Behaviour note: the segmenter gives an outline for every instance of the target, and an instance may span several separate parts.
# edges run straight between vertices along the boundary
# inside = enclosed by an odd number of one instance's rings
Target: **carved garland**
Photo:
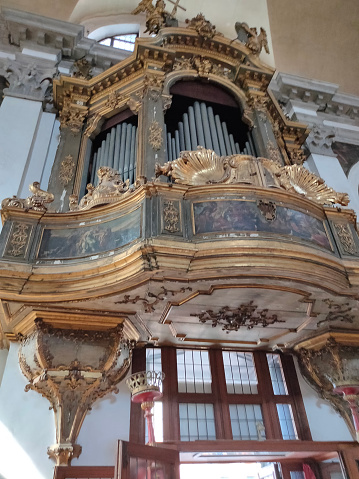
[[[67,186],[72,179],[73,177],[75,167],[75,163],[72,155],[67,155],[63,161],[62,161],[60,169],[59,178],[60,182],[64,187]]]
[[[150,125],[149,128],[149,134],[148,141],[151,146],[153,150],[157,151],[161,148],[163,143],[163,139],[162,134],[163,130],[159,123],[157,121],[153,120]]]

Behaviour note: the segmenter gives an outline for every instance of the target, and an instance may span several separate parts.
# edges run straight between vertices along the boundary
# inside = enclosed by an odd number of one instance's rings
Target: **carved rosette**
[[[328,334],[299,343],[295,347],[303,375],[312,387],[314,387],[322,398],[328,400],[337,412],[340,413],[346,422],[354,438],[358,438],[355,426],[355,415],[359,411],[353,412],[352,406],[349,402],[344,391],[348,390],[359,389],[359,345],[355,339],[348,340],[348,335],[334,332],[329,335]],[[355,401],[357,407],[359,399],[358,394]]]
[[[118,392],[116,385],[120,382],[129,368],[131,357],[131,346],[124,338],[122,324],[108,331],[89,331],[68,329],[58,329],[44,323],[40,320],[36,320],[36,328],[28,337],[22,337],[19,353],[20,368],[30,383],[25,387],[26,391],[33,390],[38,392],[48,399],[55,414],[56,432],[56,444],[48,448],[48,455],[55,460],[57,465],[68,465],[73,457],[78,457],[81,452],[81,447],[75,443],[87,412],[96,400],[111,392]]]

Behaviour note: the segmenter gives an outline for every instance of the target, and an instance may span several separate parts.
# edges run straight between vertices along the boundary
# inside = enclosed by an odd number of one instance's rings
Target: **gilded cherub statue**
[[[246,47],[250,49],[253,54],[258,56],[261,52],[263,48],[269,54],[269,50],[267,36],[266,32],[261,26],[259,35],[257,32],[257,28],[250,28],[247,23],[243,22],[236,22],[235,29],[237,34],[237,38],[232,41],[237,40],[245,44]]]

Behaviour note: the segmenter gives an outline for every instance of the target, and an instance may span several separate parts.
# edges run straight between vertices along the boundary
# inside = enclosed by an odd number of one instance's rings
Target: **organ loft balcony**
[[[350,200],[346,194],[337,192],[302,165],[306,157],[301,147],[308,133],[305,125],[288,120],[268,88],[273,73],[245,43],[231,41],[213,31],[206,38],[190,24],[188,28],[167,27],[151,38],[137,39],[134,54],[94,78],[62,76],[54,82],[54,102],[59,112],[61,136],[47,189],[34,181],[29,198],[6,198],[2,203],[3,228],[0,241],[1,339],[5,342],[30,333],[39,319],[55,328],[109,330],[122,322],[126,338],[158,344],[216,345],[265,349],[284,349],[319,330],[356,328],[354,319],[359,291],[359,242],[354,211],[344,208]]]

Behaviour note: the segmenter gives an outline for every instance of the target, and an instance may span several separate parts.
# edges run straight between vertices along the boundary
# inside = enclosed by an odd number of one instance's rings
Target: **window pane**
[[[111,46],[111,38],[107,38],[99,42],[100,44],[108,46]]]
[[[288,395],[288,392],[283,370],[280,356],[277,354],[267,354],[267,360],[274,393],[276,395]]]
[[[296,429],[293,415],[291,405],[287,404],[277,404],[277,410],[281,429],[283,440],[289,440],[298,439],[298,437]]]
[[[263,420],[262,413],[260,405],[229,405],[232,430],[233,440],[261,440],[266,438],[265,430]]]
[[[290,474],[290,478],[293,479],[305,479],[305,476],[303,471],[291,471]]]
[[[216,440],[213,404],[183,404],[179,404],[180,428],[180,437],[182,441],[207,440]]]
[[[258,394],[258,382],[252,353],[223,351],[223,358],[227,390],[228,393],[243,394]]]
[[[212,383],[209,361],[208,351],[196,350],[191,350],[177,349],[176,353],[177,357],[178,392],[195,393],[211,393],[211,381]]]

